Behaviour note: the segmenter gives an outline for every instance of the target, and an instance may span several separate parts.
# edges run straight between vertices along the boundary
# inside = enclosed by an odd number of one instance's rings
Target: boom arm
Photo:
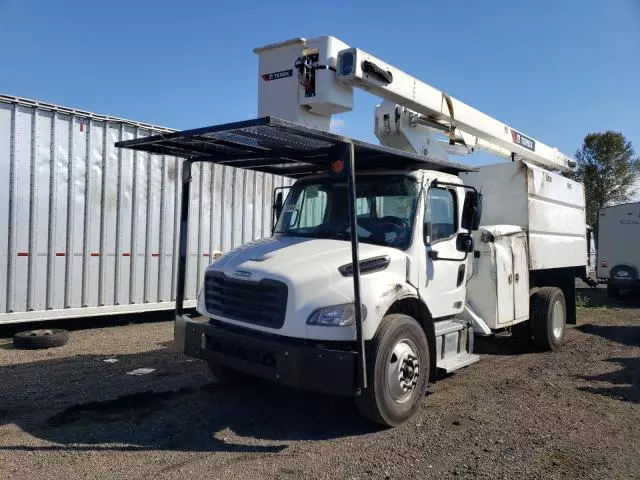
[[[472,149],[479,148],[507,157],[517,156],[543,167],[556,170],[569,171],[575,166],[575,162],[561,152],[517,131],[511,127],[489,116],[363,51],[356,48],[352,48],[341,51],[338,55],[336,74],[338,80],[364,89],[375,95],[413,111],[414,115],[413,122],[443,131],[448,135],[450,146],[460,143]]]
[[[350,47],[336,38],[328,36],[309,40],[298,38],[254,50],[260,55],[259,115],[273,115],[320,129],[329,129],[331,115],[353,110],[353,87],[361,88],[385,100],[376,110],[376,135],[383,144],[394,148],[442,158],[449,153],[464,154],[482,149],[512,160],[521,159],[551,170],[569,171],[576,166],[571,158],[493,118],[359,49]],[[434,140],[433,133],[443,133],[447,139],[443,146]]]

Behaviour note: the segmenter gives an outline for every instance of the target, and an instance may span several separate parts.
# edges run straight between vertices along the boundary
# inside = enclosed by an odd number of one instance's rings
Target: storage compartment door
[[[474,255],[474,259],[472,264],[473,274],[467,285],[467,302],[469,307],[486,323],[489,328],[494,329],[498,328],[497,308],[498,298],[498,290],[496,281],[495,266],[495,251],[493,243],[482,243],[478,240],[476,249],[477,255]]]
[[[512,322],[514,318],[514,292],[513,283],[514,279],[513,272],[513,257],[510,242],[508,238],[496,239],[495,246],[495,252],[497,285],[497,312],[498,324],[502,324]]]
[[[513,274],[514,300],[515,320],[521,320],[529,318],[529,285],[527,249],[525,235],[518,235],[513,237],[511,245],[513,257]]]

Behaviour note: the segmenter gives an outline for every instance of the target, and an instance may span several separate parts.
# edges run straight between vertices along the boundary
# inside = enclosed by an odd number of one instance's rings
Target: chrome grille
[[[221,272],[208,272],[205,277],[205,302],[207,311],[212,315],[271,328],[282,328],[285,319],[288,290],[287,285],[282,282],[270,279],[264,279],[258,282],[253,282],[229,278]]]

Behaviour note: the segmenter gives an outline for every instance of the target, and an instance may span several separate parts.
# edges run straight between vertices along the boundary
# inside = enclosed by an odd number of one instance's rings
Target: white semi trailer
[[[19,97],[0,94],[0,324],[170,310],[175,306],[181,163],[176,157],[133,152],[115,148],[115,141],[139,138],[176,130]],[[291,184],[288,179],[267,174],[242,171],[213,164],[201,164],[194,171],[194,186],[190,233],[192,238],[188,259],[189,279],[186,289],[186,306],[194,307],[203,271],[219,251],[227,251],[243,243],[270,234],[272,189]]]
[[[259,119],[120,142],[120,147],[185,158],[184,166],[178,289],[185,282],[190,170],[198,162],[210,162],[281,175],[296,180],[285,199],[276,193],[276,221],[271,237],[233,249],[207,267],[198,300],[198,315],[185,315],[180,289],[176,303],[175,344],[188,355],[206,360],[217,378],[234,380],[243,372],[298,388],[354,397],[363,416],[390,427],[408,420],[419,407],[429,380],[439,370],[451,372],[479,360],[473,350],[474,336],[510,331],[546,350],[557,349],[564,341],[566,323],[575,323],[575,277],[585,275],[586,255],[584,196],[582,185],[557,174],[573,168],[572,159],[364,52],[331,37],[296,39],[259,49]],[[386,100],[376,109],[375,132],[383,147],[328,133],[331,115],[353,109],[353,88],[362,88]],[[472,153],[478,147],[508,158],[509,162],[477,168],[450,162],[448,154]]]

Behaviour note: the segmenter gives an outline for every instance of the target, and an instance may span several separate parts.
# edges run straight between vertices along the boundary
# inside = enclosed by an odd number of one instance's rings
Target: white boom
[[[485,150],[512,160],[522,159],[547,169],[567,172],[576,166],[574,160],[559,151],[532,138],[365,52],[347,45],[334,37],[327,36],[309,40],[298,38],[254,50],[260,55],[259,114],[273,115],[319,128],[328,129],[331,115],[353,110],[353,87],[361,88],[385,100],[376,110],[375,134],[382,143],[391,147],[441,158],[449,153],[462,154],[472,153],[476,149]],[[438,143],[432,133],[443,133],[447,138],[447,142]]]

